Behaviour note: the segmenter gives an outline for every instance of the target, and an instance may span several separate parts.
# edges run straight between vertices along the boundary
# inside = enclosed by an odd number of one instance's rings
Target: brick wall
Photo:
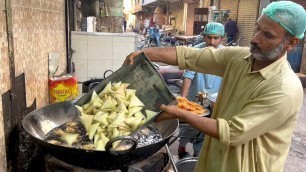
[[[65,72],[66,66],[66,59],[65,24],[65,0],[39,0],[34,1],[24,0],[11,0],[12,14],[13,41],[15,69],[15,76],[25,73],[26,95],[27,107],[36,99],[37,105],[38,108],[46,105],[49,103],[48,86],[48,53],[59,53],[60,57],[60,64],[59,73]],[[0,74],[0,150],[0,171],[7,171],[4,132],[3,113],[2,104],[3,104],[1,95],[11,89],[10,80],[10,75],[8,51],[7,32],[5,5],[5,0],[0,0]]]
[[[59,53],[60,57],[60,64],[59,73],[63,72],[66,68],[65,31],[65,12],[64,5],[65,1],[61,0],[55,0],[51,1],[47,0],[36,1],[20,0],[13,0],[12,3],[13,30],[14,40],[15,67],[16,77],[22,73],[25,73],[26,85],[27,105],[29,106],[36,97],[37,101],[37,107],[39,108],[49,103],[48,92],[48,53]]]

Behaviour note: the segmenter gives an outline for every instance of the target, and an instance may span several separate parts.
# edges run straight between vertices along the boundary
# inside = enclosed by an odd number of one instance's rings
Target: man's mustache
[[[251,51],[257,51],[255,50],[260,51],[261,49],[256,45],[258,44],[252,43],[251,43],[250,47]]]
[[[209,44],[206,46],[217,47],[219,47],[217,45]]]

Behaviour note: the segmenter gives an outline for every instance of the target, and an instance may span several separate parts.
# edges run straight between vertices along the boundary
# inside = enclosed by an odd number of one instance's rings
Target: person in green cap
[[[197,97],[199,92],[215,96],[216,98],[218,92],[221,85],[222,79],[221,77],[215,75],[205,74],[188,70],[185,70],[183,77],[183,81],[181,93],[181,97],[187,97],[187,99],[191,101],[198,102],[198,98]],[[189,125],[184,125],[184,127],[181,127],[179,133],[180,136],[178,150],[178,154],[180,159],[191,156],[186,150],[186,146],[189,142],[193,144],[193,156],[198,158],[203,142],[204,134],[193,127]],[[221,48],[225,47],[221,44],[223,40],[225,30],[223,25],[219,23],[215,22],[210,22],[204,27],[204,31],[202,33],[204,42],[194,46],[196,48],[202,48],[206,47],[211,46],[215,48]],[[212,105],[215,101],[210,102],[212,103],[206,103],[203,105],[211,111],[212,111]],[[206,117],[210,117],[209,113]]]
[[[222,83],[211,118],[203,118],[181,109],[174,105],[160,105],[162,112],[156,120],[158,121],[177,118],[186,122],[205,134],[204,142],[198,160],[195,171],[200,172],[210,172],[214,171],[229,172],[282,172],[290,147],[292,135],[297,122],[298,114],[303,102],[303,90],[300,80],[291,68],[286,55],[304,36],[306,28],[306,12],[302,6],[290,1],[277,1],[269,4],[265,9],[255,24],[254,34],[249,47],[228,47],[217,49],[207,47],[200,50],[188,47],[151,48],[142,50],[150,60],[163,62],[172,65],[178,65],[180,69],[185,69],[222,76]],[[133,64],[133,59],[142,51],[137,51],[127,56],[125,63]]]

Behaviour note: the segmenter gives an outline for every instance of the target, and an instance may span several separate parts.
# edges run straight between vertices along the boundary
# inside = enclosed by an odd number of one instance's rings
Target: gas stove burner
[[[134,137],[138,142],[137,148],[138,147],[140,147],[151,144],[158,142],[162,140],[162,136],[158,130],[152,126],[147,126],[147,127],[143,129],[136,133]]]

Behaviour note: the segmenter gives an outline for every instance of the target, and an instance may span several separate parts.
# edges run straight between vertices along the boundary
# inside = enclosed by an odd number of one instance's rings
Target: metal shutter
[[[243,37],[243,38],[240,43],[240,46],[249,46],[249,44],[252,38],[253,34],[254,26],[257,19],[258,13],[259,1],[257,0],[240,0],[239,3],[238,17],[237,21],[239,32],[239,37]]]
[[[304,0],[291,0],[291,1],[301,5],[302,6],[306,9],[306,1]]]
[[[220,5],[220,9],[223,10],[230,10],[230,14],[229,17],[230,17],[234,20],[236,21],[237,19],[238,4],[238,0],[221,0]]]

